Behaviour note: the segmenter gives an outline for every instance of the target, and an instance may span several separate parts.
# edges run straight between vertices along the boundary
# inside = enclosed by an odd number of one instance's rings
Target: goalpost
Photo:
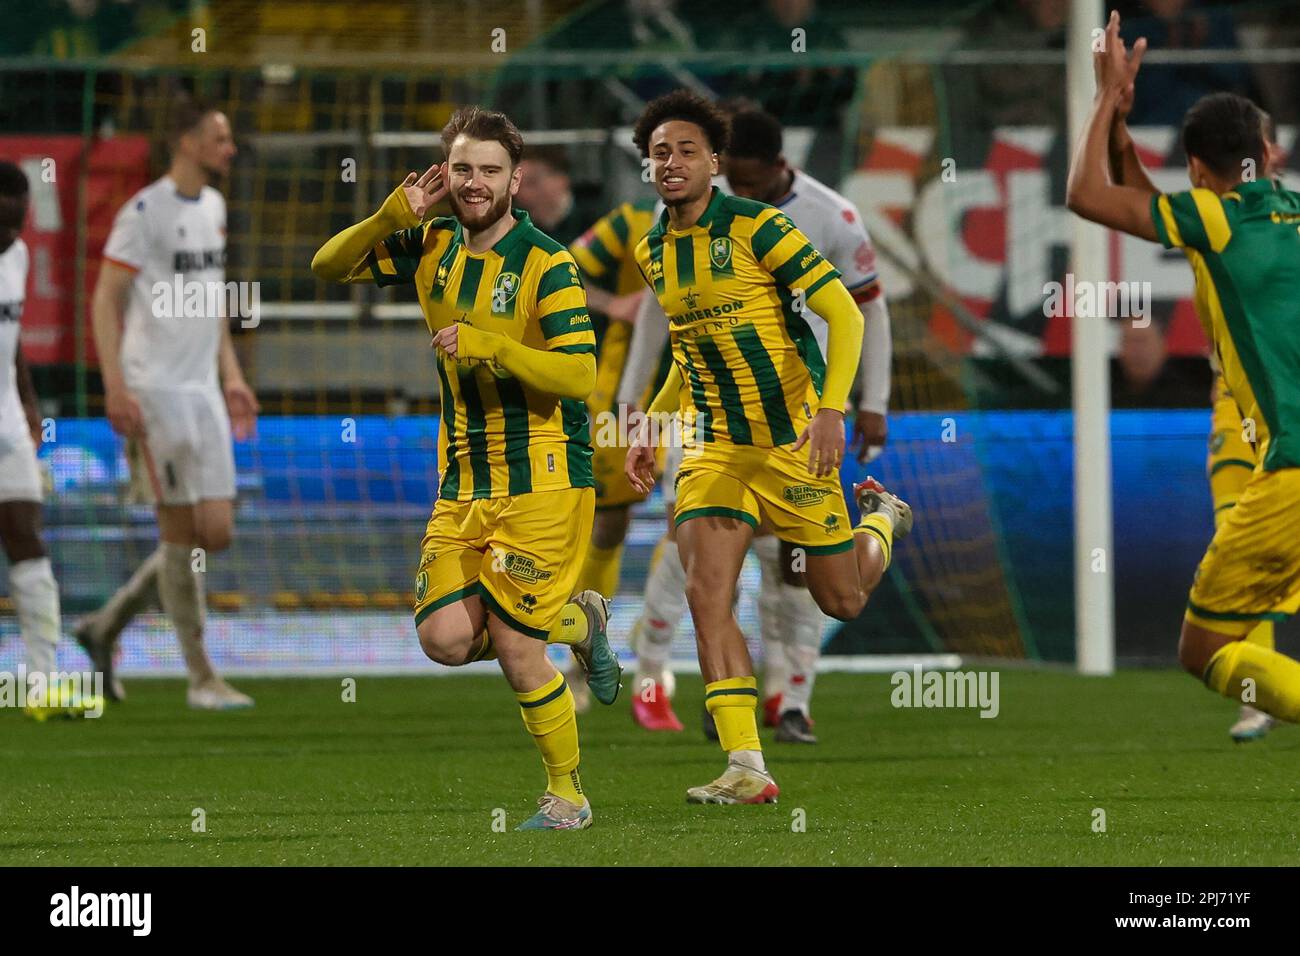
[[[1080,315],[1075,312],[1071,325],[1072,402],[1074,422],[1074,562],[1076,668],[1080,673],[1105,675],[1114,672],[1115,647],[1114,620],[1112,496],[1109,419],[1109,371],[1105,315]],[[1071,154],[1077,146],[1094,97],[1092,54],[1094,33],[1104,22],[1103,0],[1072,0],[1067,46],[1067,91]],[[1103,281],[1106,277],[1106,234],[1102,228],[1072,215],[1072,268],[1077,281]]]

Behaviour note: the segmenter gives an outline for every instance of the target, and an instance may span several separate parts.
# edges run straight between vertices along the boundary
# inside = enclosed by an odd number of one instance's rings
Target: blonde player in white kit
[[[35,448],[40,440],[40,423],[32,381],[19,344],[20,321],[25,297],[30,258],[26,244],[19,238],[29,203],[29,187],[25,174],[14,163],[0,162],[0,540],[9,563],[8,583],[26,653],[27,674],[56,674],[56,647],[61,631],[59,595],[53,571],[41,537],[43,493]],[[25,703],[24,713],[40,721],[52,716],[84,716],[96,708],[91,697],[75,700],[62,695]]]
[[[223,293],[204,296],[206,302],[225,301],[226,212],[224,198],[210,183],[227,174],[236,151],[228,118],[216,108],[188,100],[177,103],[170,131],[172,159],[168,173],[133,196],[119,211],[108,239],[93,302],[93,325],[106,394],[107,415],[116,433],[139,441],[155,492],[161,542],[157,550],[103,608],[80,623],[76,636],[105,675],[110,697],[121,697],[121,684],[111,677],[113,646],[123,627],[156,593],[177,634],[189,679],[188,704],[195,709],[224,710],[251,706],[254,701],[227,685],[216,673],[203,645],[205,610],[203,573],[193,569],[192,549],[203,548],[208,556],[228,548],[232,535],[235,480],[231,438],[252,433],[258,407],[234,352],[225,310],[205,308],[202,315],[177,314],[172,289],[198,286]]]
[[[783,155],[782,128],[776,117],[754,108],[732,114],[722,190],[779,207],[838,270],[865,318],[859,396],[853,436],[860,462],[878,454],[886,440],[892,352],[889,316],[876,271],[874,250],[859,213],[850,201],[810,176],[789,166]],[[810,702],[826,619],[794,569],[789,549],[770,534],[753,539],[762,571],[759,605],[764,655],[765,724],[776,727],[777,742],[816,743],[811,727]],[[636,721],[649,729],[681,729],[670,708],[671,684],[665,665],[673,637],[685,609],[685,578],[671,532],[646,584],[644,610],[634,629],[638,666],[633,704]],[[646,296],[639,313],[618,400],[634,406],[646,386],[667,335],[667,322],[653,297]],[[814,313],[804,310],[824,356],[828,325]],[[663,483],[665,499],[671,498],[673,463],[680,458],[680,448],[670,448]],[[642,691],[651,681],[656,685],[654,694]]]

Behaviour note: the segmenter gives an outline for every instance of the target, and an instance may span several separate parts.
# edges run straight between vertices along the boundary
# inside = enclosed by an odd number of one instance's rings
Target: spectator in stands
[[[1138,84],[1129,121],[1135,125],[1180,125],[1188,109],[1204,95],[1215,92],[1234,92],[1259,101],[1259,96],[1248,67],[1242,63],[1157,64],[1148,62],[1143,65],[1142,82]],[[1238,48],[1233,12],[1223,7],[1204,8],[1195,0],[1142,0],[1143,16],[1123,20],[1122,36],[1130,46],[1138,37],[1146,36],[1150,50],[1230,50]]]
[[[1120,321],[1120,343],[1112,368],[1112,407],[1147,408],[1198,407],[1204,405],[1210,384],[1208,364],[1203,358],[1169,359],[1166,337],[1171,311],[1166,308],[1148,316],[1146,322],[1126,319]]]
[[[542,146],[526,149],[521,164],[521,178],[520,187],[514,201],[516,207],[527,211],[538,228],[557,241],[567,246],[590,224],[575,201],[569,170],[568,158],[562,148]]]

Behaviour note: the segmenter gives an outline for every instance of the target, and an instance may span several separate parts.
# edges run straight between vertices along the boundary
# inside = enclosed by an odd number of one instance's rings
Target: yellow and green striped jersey
[[[601,218],[568,247],[586,277],[617,295],[625,295],[644,289],[644,284],[634,254],[637,243],[655,223],[654,200],[623,202]],[[588,400],[588,410],[594,416],[612,409],[624,372],[633,328],[629,323],[617,322],[609,325],[598,338],[598,365],[596,386]]]
[[[1151,212],[1158,239],[1165,247],[1185,249],[1197,278],[1196,308],[1203,321],[1208,321],[1220,370],[1243,415],[1254,422],[1257,451],[1265,471],[1300,466],[1300,316],[1295,301],[1300,277],[1300,194],[1279,187],[1267,180],[1241,184],[1221,197],[1206,189],[1152,196]]]
[[[635,249],[640,270],[667,315],[673,358],[687,387],[683,391],[683,420],[693,441],[769,447],[793,443],[816,411],[826,367],[813,332],[801,315],[803,301],[840,275],[785,214],[768,204],[723,194],[715,186],[709,204],[697,223],[682,231],[670,229],[667,210]]]
[[[656,220],[653,199],[623,203],[602,217],[569,246],[569,250],[585,274],[616,295],[630,294],[644,287],[634,254],[636,244],[652,227]]]
[[[382,286],[414,282],[428,327],[433,333],[457,321],[507,336],[528,347],[570,353],[595,353],[594,336],[579,272],[569,252],[532,225],[527,213],[516,210],[517,224],[487,252],[472,255],[465,246],[460,222],[451,217],[439,218],[393,234],[375,246],[365,260],[376,283]],[[442,476],[440,496],[460,501],[594,485],[586,403],[536,392],[497,366],[482,362],[454,361],[440,355],[438,367],[443,408],[439,440]]]

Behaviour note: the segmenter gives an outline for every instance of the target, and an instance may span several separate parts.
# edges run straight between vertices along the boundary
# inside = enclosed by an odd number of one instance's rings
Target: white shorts
[[[161,502],[169,505],[194,504],[202,500],[227,500],[235,498],[235,474],[230,422],[223,397],[218,390],[185,391],[140,388],[131,390],[141,407],[146,433],[145,441],[161,493]]]
[[[42,485],[35,447],[29,434],[23,432],[12,436],[0,436],[0,501],[32,501],[39,502],[43,500]]]

